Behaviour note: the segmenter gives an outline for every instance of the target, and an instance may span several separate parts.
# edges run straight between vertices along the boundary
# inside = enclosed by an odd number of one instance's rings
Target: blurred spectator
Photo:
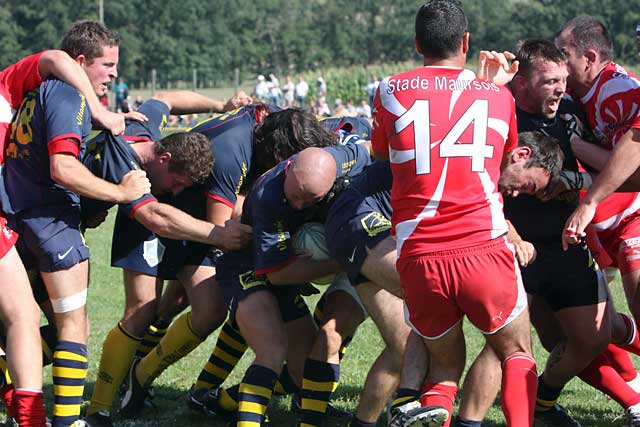
[[[369,104],[366,100],[362,100],[360,104],[357,108],[356,111],[358,116],[360,117],[371,118],[371,107]]]
[[[636,39],[638,50],[638,55],[640,55],[640,24],[638,24],[636,28]]]
[[[255,94],[255,95],[260,102],[266,102],[268,98],[269,94],[269,89],[267,83],[265,82],[265,78],[262,74],[257,77],[257,83],[254,90]]]
[[[325,97],[320,97],[317,102],[316,109],[316,113],[318,116],[322,116],[326,117],[332,115]]]
[[[281,90],[278,80],[274,74],[270,74],[270,82],[268,83],[269,93],[269,103],[278,106],[280,105]]]
[[[122,112],[127,113],[129,110],[128,105],[126,101],[129,94],[129,90],[128,85],[124,82],[123,78],[118,78],[117,83],[114,87],[115,99],[115,112]]]
[[[350,98],[347,102],[345,106],[347,113],[347,115],[351,117],[355,117],[357,114],[356,108],[354,105],[352,100]]]
[[[135,100],[134,103],[133,108],[136,112],[138,110],[143,103],[144,102],[143,98],[139,95],[137,95]]]
[[[348,112],[342,103],[341,99],[337,97],[334,101],[334,108],[331,114],[332,116],[337,117],[344,117],[348,115]]]
[[[295,86],[295,96],[296,102],[298,107],[304,108],[307,95],[308,95],[309,87],[307,83],[301,74],[299,77],[299,82]]]
[[[316,99],[320,100],[319,99],[327,96],[327,86],[322,76],[317,77],[316,88]]]
[[[293,106],[294,104],[294,99],[295,85],[290,75],[289,74],[286,78],[286,82],[284,86],[283,85],[284,97],[284,101],[286,106]]]
[[[371,79],[365,88],[365,91],[368,97],[369,103],[369,104],[372,108],[375,94],[379,84],[380,83],[377,76],[374,73],[371,77]]]

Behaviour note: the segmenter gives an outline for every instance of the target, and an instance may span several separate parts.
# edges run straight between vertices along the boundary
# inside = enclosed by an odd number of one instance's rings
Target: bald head
[[[295,209],[299,210],[311,206],[320,200],[325,197],[334,184],[336,176],[336,164],[334,158],[329,153],[322,149],[318,148],[307,148],[298,154],[289,166],[286,175],[284,185],[285,195],[290,205]]]

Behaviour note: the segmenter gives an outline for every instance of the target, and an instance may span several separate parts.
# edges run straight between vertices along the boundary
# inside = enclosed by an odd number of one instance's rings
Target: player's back
[[[506,233],[507,227],[502,211],[502,198],[497,188],[503,152],[515,148],[517,141],[514,101],[509,91],[494,84],[476,79],[472,71],[443,67],[422,67],[384,80],[380,85],[374,105],[376,111],[373,138],[374,147],[379,151],[388,149],[394,178],[392,192],[393,220],[402,256],[409,256],[437,250],[465,247],[485,242]]]

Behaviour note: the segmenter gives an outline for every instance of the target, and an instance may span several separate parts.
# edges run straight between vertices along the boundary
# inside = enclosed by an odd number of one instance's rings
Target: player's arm
[[[234,211],[234,208],[226,204],[214,199],[207,198],[207,205],[206,209],[207,213],[207,221],[213,224],[219,225],[223,225],[227,220],[231,219]]]
[[[265,273],[269,281],[272,285],[295,285],[310,282],[317,278],[325,276],[332,273],[336,273],[342,270],[340,265],[335,259],[330,259],[321,261],[313,260],[309,258],[298,257],[291,263],[277,270]]]
[[[99,178],[92,174],[72,153],[64,152],[57,152],[50,155],[50,175],[53,180],[67,189],[84,197],[121,204],[129,203],[150,192],[151,185],[144,171],[139,170],[130,172],[124,176],[119,184],[114,184]]]
[[[585,229],[594,217],[597,205],[623,185],[628,179],[627,185],[629,189],[640,190],[640,173],[636,173],[640,167],[640,128],[632,128],[620,138],[612,151],[610,157],[598,176],[593,180],[593,184],[575,210],[567,220],[563,232],[563,247],[566,251],[568,244],[578,244],[585,236]]]
[[[537,255],[536,249],[532,243],[523,240],[515,228],[510,221],[507,221],[509,227],[508,229],[507,238],[515,247],[516,257],[520,265],[524,267],[534,262]]]
[[[139,222],[151,231],[163,237],[178,240],[186,240],[199,242],[212,245],[224,250],[237,250],[247,245],[251,239],[251,227],[232,220],[225,221],[222,225],[216,225],[210,222],[197,219],[186,213],[170,205],[163,203],[147,203],[135,210],[133,214],[135,220]]]
[[[184,90],[161,92],[155,95],[154,98],[166,104],[169,108],[172,114],[176,115],[202,113],[213,113],[211,112],[221,113],[241,107],[250,103],[251,99],[244,94],[244,92],[240,92],[233,97],[226,101],[215,100],[195,92]]]
[[[87,75],[78,63],[69,56],[66,52],[59,50],[46,50],[40,56],[38,69],[43,80],[52,75],[74,87],[85,96],[86,100],[91,112],[92,118],[99,127],[110,130],[115,135],[123,133],[125,128],[124,118],[118,114],[108,111],[100,102]]]

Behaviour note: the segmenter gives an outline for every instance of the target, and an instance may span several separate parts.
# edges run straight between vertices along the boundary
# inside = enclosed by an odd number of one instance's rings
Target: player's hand
[[[577,207],[567,220],[564,227],[562,235],[562,245],[564,250],[568,250],[568,245],[577,245],[586,237],[585,229],[590,223],[594,217],[597,205],[591,204],[579,203]]]
[[[588,131],[589,133],[588,129],[577,115],[569,113],[563,113],[558,115],[564,123],[571,143],[577,138],[585,141]]]
[[[99,212],[90,217],[86,218],[85,217],[84,224],[85,228],[89,229],[90,228],[96,228],[103,223],[106,219],[108,215],[108,211],[104,210],[106,211]]]
[[[533,244],[527,241],[521,240],[517,243],[514,242],[516,253],[516,257],[520,266],[525,267],[534,262],[537,256],[537,252]]]
[[[498,85],[506,85],[513,79],[519,68],[519,62],[515,60],[515,56],[512,52],[505,51],[501,53],[494,51],[480,51],[477,68],[476,78],[492,82]],[[508,61],[512,61],[510,65]]]
[[[137,111],[130,111],[127,113],[118,113],[121,115],[126,119],[135,121],[143,123],[148,122],[148,117],[142,113],[141,113]]]
[[[125,124],[124,117],[118,113],[114,113],[109,111],[105,108],[101,107],[95,112],[92,111],[92,120],[96,127],[102,129],[109,130],[114,135],[119,135],[124,133],[125,128]]]
[[[213,238],[215,246],[224,251],[237,250],[241,249],[250,243],[252,238],[252,229],[250,226],[240,223],[239,221],[230,219],[226,221],[224,227],[216,226],[214,229],[214,234]]]
[[[134,170],[127,173],[122,179],[118,186],[121,192],[121,197],[118,201],[119,204],[125,204],[130,203],[151,192],[151,184],[146,175],[146,172],[142,170]]]
[[[241,92],[236,93],[233,97],[229,98],[223,107],[225,112],[233,110],[244,106],[251,103],[252,101],[250,97],[248,97],[244,91],[239,91]]]

